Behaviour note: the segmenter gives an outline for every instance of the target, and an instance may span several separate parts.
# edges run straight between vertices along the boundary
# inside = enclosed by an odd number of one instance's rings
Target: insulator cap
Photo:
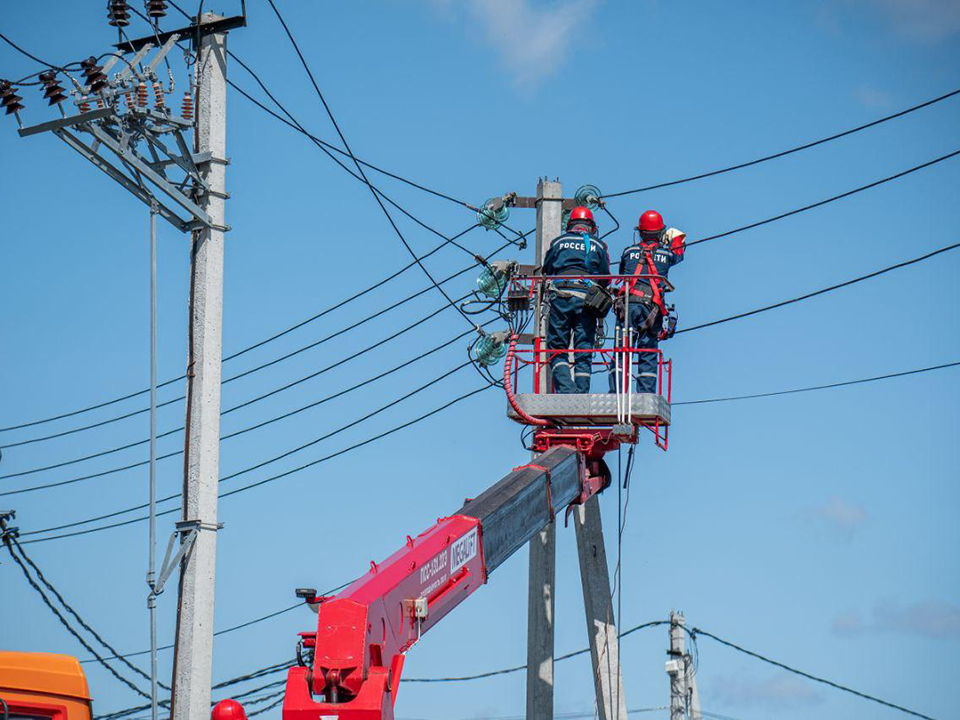
[[[24,108],[21,102],[23,98],[16,94],[15,90],[11,82],[3,79],[0,83],[0,107],[4,107],[6,116],[12,114]]]
[[[147,14],[149,17],[156,18],[165,17],[167,13],[167,3],[163,0],[149,0],[147,4]]]
[[[98,65],[95,57],[91,56],[84,60],[80,61],[80,65],[83,69],[81,74],[85,79],[86,83],[90,88],[91,92],[97,93],[107,86],[108,82],[106,77],[102,71],[102,67]]]
[[[591,209],[595,209],[599,206],[599,202],[602,194],[597,186],[588,184],[580,187],[576,192],[575,196],[575,200],[578,205],[586,206]]]
[[[192,120],[194,111],[193,98],[189,92],[185,92],[182,100],[181,115],[184,120]]]
[[[52,106],[60,103],[67,99],[67,97],[62,86],[58,83],[57,78],[56,71],[51,69],[47,71],[40,73],[39,78],[44,88],[44,93],[43,97],[49,101],[48,104]]]
[[[496,229],[509,218],[509,209],[501,198],[489,198],[477,212],[477,222],[487,230]]]
[[[108,3],[108,24],[115,27],[127,27],[130,23],[130,11],[126,0],[110,0]]]

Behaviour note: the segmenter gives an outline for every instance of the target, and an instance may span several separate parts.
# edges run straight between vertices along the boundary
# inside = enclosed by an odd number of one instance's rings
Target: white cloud
[[[960,0],[851,0],[858,3],[870,5],[882,12],[893,27],[894,32],[905,38],[917,42],[934,43],[942,41],[960,32]]]
[[[833,496],[826,503],[812,508],[806,513],[806,517],[831,535],[841,540],[849,542],[867,519],[867,513],[863,506],[848,502],[837,496]]]
[[[471,20],[479,24],[487,41],[494,47],[516,86],[527,89],[534,87],[543,79],[558,70],[577,41],[575,34],[581,32],[587,25],[600,0],[553,0],[537,2],[533,0],[463,0],[455,3],[450,0],[430,0],[431,5],[444,16],[458,10],[465,10]]]
[[[806,708],[822,703],[824,698],[821,692],[809,682],[782,670],[777,674],[761,680],[741,675],[721,675],[711,683],[711,695],[714,701],[730,706],[745,707],[760,707],[779,710],[794,708]]]
[[[918,602],[907,605],[891,601],[882,601],[875,606],[870,621],[864,620],[856,610],[845,612],[834,618],[832,625],[833,634],[841,636],[854,636],[869,633],[889,632],[935,639],[960,638],[960,606],[946,602],[932,601]]]

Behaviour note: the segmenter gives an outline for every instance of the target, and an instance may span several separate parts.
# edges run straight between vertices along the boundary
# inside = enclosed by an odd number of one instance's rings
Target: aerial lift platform
[[[641,432],[650,431],[657,447],[667,450],[673,365],[656,350],[636,348],[626,327],[614,327],[612,346],[581,350],[549,350],[543,345],[544,303],[556,278],[543,276],[539,266],[484,262],[498,303],[509,311],[510,332],[484,337],[493,362],[504,357],[503,387],[508,402],[507,417],[530,428],[532,461],[519,467],[417,536],[407,536],[404,544],[382,563],[372,562],[367,572],[338,594],[325,598],[306,587],[296,593],[319,614],[315,631],[301,632],[297,647],[298,664],[288,671],[282,715],[285,720],[393,720],[406,653],[437,623],[490,579],[491,573],[529,542],[532,571],[541,560],[551,563],[548,583],[552,583],[552,554],[534,553],[537,535],[551,534],[556,520],[573,518],[577,540],[599,720],[622,720],[627,717],[619,668],[619,653],[597,495],[612,483],[604,455],[625,443],[636,444]],[[478,216],[485,227],[496,228],[504,203],[538,210],[537,258],[542,260],[548,238],[559,234],[562,210],[575,203],[599,202],[600,191],[585,185],[573,200],[560,198],[560,183],[540,180],[537,198],[495,197]],[[550,393],[550,357],[563,352],[592,352],[595,371],[612,379],[610,393],[556,395]],[[528,676],[528,718],[552,717],[552,661],[542,708],[530,682],[542,682],[540,662],[528,660],[536,670]],[[657,393],[635,393],[633,368],[641,353],[656,353]],[[533,393],[518,393],[520,374],[531,373]],[[617,285],[639,277],[583,276]],[[533,656],[551,662],[553,649],[551,624],[545,655]],[[522,332],[532,315],[535,329],[531,335]],[[531,633],[540,619],[530,614]],[[546,586],[551,609],[552,585]],[[664,290],[673,290],[663,278]]]

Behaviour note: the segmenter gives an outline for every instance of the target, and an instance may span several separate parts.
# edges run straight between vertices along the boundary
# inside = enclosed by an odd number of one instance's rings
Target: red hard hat
[[[658,233],[665,229],[665,225],[662,216],[657,212],[653,210],[648,210],[641,215],[638,224],[638,230],[642,233]]]
[[[247,720],[246,714],[241,704],[233,699],[226,699],[219,702],[213,709],[211,715],[211,720]]]
[[[591,210],[585,206],[577,206],[572,209],[568,221],[568,227],[576,222],[588,222],[592,225],[595,226],[594,216]]]

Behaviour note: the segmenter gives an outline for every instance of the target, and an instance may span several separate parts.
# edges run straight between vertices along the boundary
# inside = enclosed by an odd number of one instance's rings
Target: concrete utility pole
[[[528,631],[526,715],[527,720],[554,720],[554,607],[556,540],[556,525],[552,522],[529,541]],[[537,197],[536,264],[541,267],[551,240],[562,232],[562,184],[558,181],[552,182],[545,179],[538,180]],[[541,298],[542,291],[539,287],[535,308],[535,334],[541,339],[544,335],[544,321]],[[547,386],[550,375],[541,359],[541,370],[537,386],[540,393],[550,392]],[[557,199],[545,203],[543,199]]]
[[[576,506],[574,514],[581,578],[594,679],[598,720],[627,720],[626,703],[619,657],[619,641],[614,615],[598,496],[594,495],[583,504]]]
[[[177,526],[183,533],[194,533],[193,546],[181,562],[181,572],[173,679],[172,716],[176,720],[193,720],[210,716],[213,635],[219,457],[225,207],[226,123],[226,32],[211,32],[201,37],[197,63],[197,111],[195,147],[198,154],[211,153],[202,173],[209,188],[199,203],[210,217],[213,225],[194,231],[192,238],[192,264],[189,317],[189,350],[186,397],[186,422],[182,522]],[[222,18],[208,12],[201,17],[202,25]]]
[[[670,679],[670,720],[702,720],[699,696],[692,659],[685,649],[685,619],[682,613],[670,611],[670,648],[668,652],[669,659],[666,663],[666,671]]]

